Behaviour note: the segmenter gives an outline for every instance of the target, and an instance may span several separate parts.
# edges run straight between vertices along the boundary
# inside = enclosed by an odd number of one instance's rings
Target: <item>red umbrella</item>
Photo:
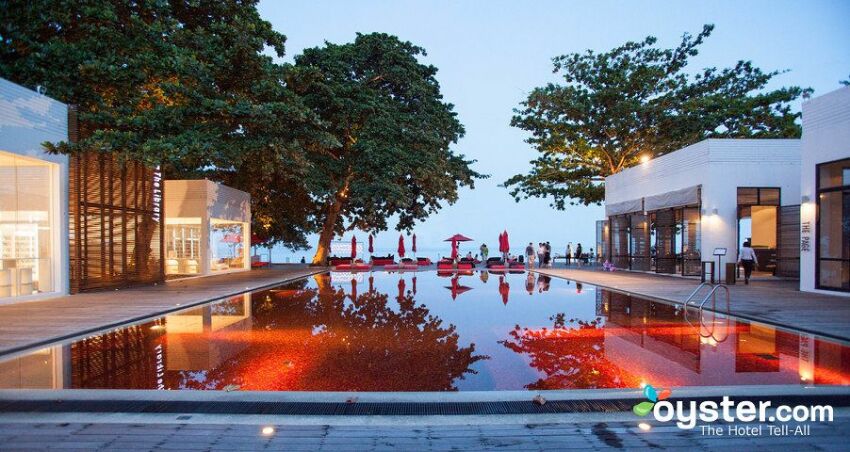
[[[413,234],[412,239],[412,252],[415,254],[417,251],[417,245],[416,234]]]
[[[398,253],[400,257],[404,257],[405,255],[405,248],[403,235],[400,234],[399,238],[398,247]]]
[[[502,298],[503,303],[505,306],[508,302],[508,299],[510,287],[508,283],[505,280],[504,276],[499,276],[499,292]]]
[[[510,249],[509,242],[508,234],[506,230],[503,233],[504,250],[503,251],[504,253],[508,253]]]
[[[398,299],[400,300],[404,297],[405,287],[406,285],[404,279],[400,279],[398,283]]]
[[[251,235],[251,246],[256,246],[265,243],[265,240],[261,239],[257,234],[253,233]]]
[[[355,236],[352,236],[351,243],[351,258],[352,260],[356,258],[357,254],[356,247],[357,243],[356,238]]]
[[[413,276],[412,281],[412,286],[413,284],[412,291],[414,295],[417,293],[417,280],[416,276]]]
[[[451,290],[451,295],[453,300],[456,299],[458,295],[463,293],[472,289],[471,287],[465,286],[459,284],[459,277],[455,276],[452,280],[451,286],[446,286],[446,288]]]
[[[444,240],[445,241],[451,241],[449,242],[456,241],[473,241],[473,239],[465,236],[461,234],[456,234]]]
[[[374,291],[374,285],[373,287],[374,281],[374,277],[370,274],[368,281],[369,281],[369,291],[370,293]]]
[[[371,233],[368,238],[368,251],[370,254],[374,253],[373,242],[373,237]]]
[[[222,243],[229,243],[233,244],[242,242],[242,236],[241,234],[233,233],[226,233],[221,240]]]
[[[357,297],[357,282],[355,278],[351,278],[351,300],[356,303]]]

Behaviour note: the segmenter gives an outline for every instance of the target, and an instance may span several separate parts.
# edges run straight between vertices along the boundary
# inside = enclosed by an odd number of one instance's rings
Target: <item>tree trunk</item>
[[[342,186],[337,192],[332,202],[328,207],[327,215],[324,221],[317,246],[316,252],[312,260],[311,265],[316,266],[322,266],[326,265],[329,251],[330,243],[334,235],[335,227],[347,198],[349,188],[352,176],[348,175]]]

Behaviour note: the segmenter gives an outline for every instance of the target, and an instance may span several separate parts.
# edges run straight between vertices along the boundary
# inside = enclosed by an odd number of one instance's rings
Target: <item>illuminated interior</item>
[[[166,255],[165,270],[167,275],[192,275],[200,273],[201,249],[201,218],[167,218],[166,223]]]
[[[212,272],[246,268],[248,264],[248,254],[245,247],[245,233],[248,229],[248,224],[243,222],[230,221],[215,219],[211,219],[210,226],[210,242],[209,242],[211,258],[210,263],[210,269]]]
[[[53,164],[0,151],[0,214],[0,299],[4,298],[25,296],[54,290],[52,271],[53,260],[52,243],[53,223],[52,204],[56,195],[52,189],[52,181],[51,172]]]

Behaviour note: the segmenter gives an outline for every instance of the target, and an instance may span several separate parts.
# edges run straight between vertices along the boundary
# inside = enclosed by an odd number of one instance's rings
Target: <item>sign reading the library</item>
[[[811,233],[812,229],[810,221],[806,221],[801,223],[801,234],[800,241],[801,251],[805,252],[809,252],[811,249]]]
[[[154,170],[153,175],[152,199],[153,203],[153,220],[158,223],[161,219],[162,197],[162,176],[161,167],[157,166]]]

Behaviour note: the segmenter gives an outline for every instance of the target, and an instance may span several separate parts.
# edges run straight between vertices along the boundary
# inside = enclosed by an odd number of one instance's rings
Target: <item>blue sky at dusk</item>
[[[516,204],[500,184],[513,174],[526,172],[536,153],[524,140],[527,134],[509,126],[512,111],[533,87],[558,80],[552,72],[551,57],[590,49],[601,51],[653,34],[665,48],[675,46],[684,32],[698,33],[706,22],[717,26],[691,65],[693,72],[708,66],[728,67],[745,58],[764,70],[789,69],[774,79],[773,87],[796,85],[814,88],[816,96],[839,88],[839,81],[850,77],[850,1],[584,1],[532,1],[314,1],[304,2],[269,0],[260,3],[260,14],[287,37],[286,62],[308,47],[353,41],[356,32],[388,32],[425,48],[429,55],[422,61],[440,68],[437,76],[446,100],[453,103],[467,131],[454,150],[478,161],[473,168],[492,177],[477,183],[475,190],[463,190],[458,201],[415,228],[421,248],[449,250],[440,240],[456,232],[487,242],[494,250],[498,233],[505,228],[510,232],[514,253],[528,242],[549,240],[558,251],[569,241],[590,245],[595,241],[594,222],[604,216],[602,206],[573,206],[562,212],[549,208],[547,200],[531,199]],[[394,249],[398,233],[391,231],[379,235],[377,245]],[[311,251],[292,253],[275,252],[275,261],[285,256],[311,258]]]

